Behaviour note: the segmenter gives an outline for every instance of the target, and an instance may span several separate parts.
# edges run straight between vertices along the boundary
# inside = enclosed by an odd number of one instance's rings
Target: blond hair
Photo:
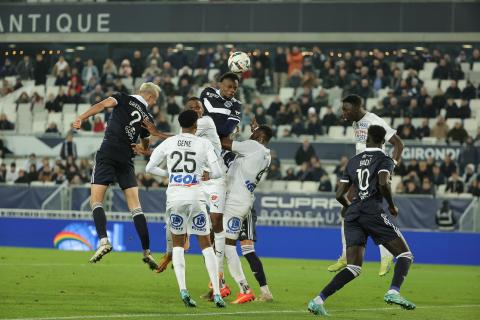
[[[157,96],[157,98],[160,94],[161,90],[159,86],[152,82],[146,82],[142,84],[139,89],[139,94],[141,95],[145,93],[148,94],[153,94]]]

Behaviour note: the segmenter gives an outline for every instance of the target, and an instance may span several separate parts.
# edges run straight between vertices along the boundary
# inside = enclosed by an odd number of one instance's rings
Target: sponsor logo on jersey
[[[171,186],[183,186],[188,187],[196,185],[200,184],[199,183],[195,174],[172,174],[170,175],[169,184]]]
[[[183,228],[181,228],[183,224],[183,218],[180,216],[176,214],[172,213],[170,216],[170,224],[171,228],[175,229],[176,230],[180,230]]]
[[[224,105],[226,108],[230,108],[234,105],[233,104],[232,102],[227,100],[228,101],[225,101]]]
[[[249,192],[253,193],[256,187],[256,184],[255,183],[248,180],[246,180],[245,183],[245,185],[248,191],[251,191]]]
[[[241,221],[240,219],[236,217],[233,217],[229,219],[227,223],[228,228],[226,232],[231,233],[235,233],[239,231],[241,227]]]
[[[201,212],[192,219],[192,223],[193,223],[192,229],[199,231],[206,231],[206,229],[205,227],[207,222],[205,213]]]
[[[208,92],[206,92],[207,97],[220,98],[220,96],[214,93]]]
[[[219,207],[219,202],[220,198],[218,194],[214,193],[210,195],[210,200],[211,204],[217,208]]]

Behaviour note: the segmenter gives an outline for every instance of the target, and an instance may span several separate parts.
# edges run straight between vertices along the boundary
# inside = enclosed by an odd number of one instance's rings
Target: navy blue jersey
[[[122,93],[116,93],[112,96],[117,102],[117,106],[113,108],[113,111],[108,121],[104,138],[100,150],[117,159],[130,160],[134,155],[130,144],[137,142],[138,138],[146,138],[150,135],[146,129],[142,128],[142,123],[144,119],[154,122],[153,116],[149,113],[147,103],[141,96],[135,95],[129,95]]]
[[[231,134],[239,123],[241,118],[241,102],[234,98],[230,99],[226,99],[222,97],[219,90],[211,87],[208,87],[202,91],[200,98],[204,108],[204,113],[212,118],[216,126],[219,137],[225,137]]]
[[[380,203],[383,201],[383,197],[379,189],[379,183],[378,174],[383,171],[389,172],[391,175],[394,168],[394,161],[379,148],[366,148],[365,151],[355,156],[349,160],[347,167],[340,181],[353,184],[356,188],[356,196],[352,203],[353,204],[360,202],[364,203],[373,200]]]

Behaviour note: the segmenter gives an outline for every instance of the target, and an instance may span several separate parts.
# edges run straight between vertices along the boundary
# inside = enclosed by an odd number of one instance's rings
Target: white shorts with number
[[[196,200],[198,201],[177,201],[167,202],[167,206],[166,211],[168,219],[167,225],[168,225],[171,232],[176,235],[186,234],[184,233],[199,235],[210,235],[210,220],[206,209],[205,202]]]
[[[251,212],[252,203],[250,201],[246,201],[245,204],[241,205],[238,203],[229,203],[227,199],[225,207],[223,218],[223,226],[225,233],[226,238],[233,240],[237,240],[239,236],[242,227],[242,223]]]
[[[225,178],[220,178],[218,179],[211,179],[202,183],[202,187],[205,194],[205,198],[207,199],[207,204],[210,212],[219,213],[224,213],[225,202],[226,198],[226,185]]]

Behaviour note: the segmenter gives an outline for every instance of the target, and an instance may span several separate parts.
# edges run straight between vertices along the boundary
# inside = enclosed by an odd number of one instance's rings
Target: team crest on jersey
[[[236,217],[233,217],[229,219],[227,224],[228,226],[227,232],[231,233],[235,233],[239,231],[241,227],[241,221],[240,219]]]
[[[176,214],[171,214],[170,217],[170,226],[174,229],[181,230],[181,228],[183,224],[183,218],[180,216]]]
[[[195,216],[192,220],[193,225],[193,229],[200,231],[206,231],[206,228],[205,228],[207,221],[204,213],[199,213],[199,214]]]
[[[233,105],[234,104],[230,101],[225,101],[224,106],[227,108],[231,108]]]
[[[211,204],[217,208],[219,207],[219,202],[220,198],[218,194],[214,193],[213,192],[210,196],[210,200]]]

